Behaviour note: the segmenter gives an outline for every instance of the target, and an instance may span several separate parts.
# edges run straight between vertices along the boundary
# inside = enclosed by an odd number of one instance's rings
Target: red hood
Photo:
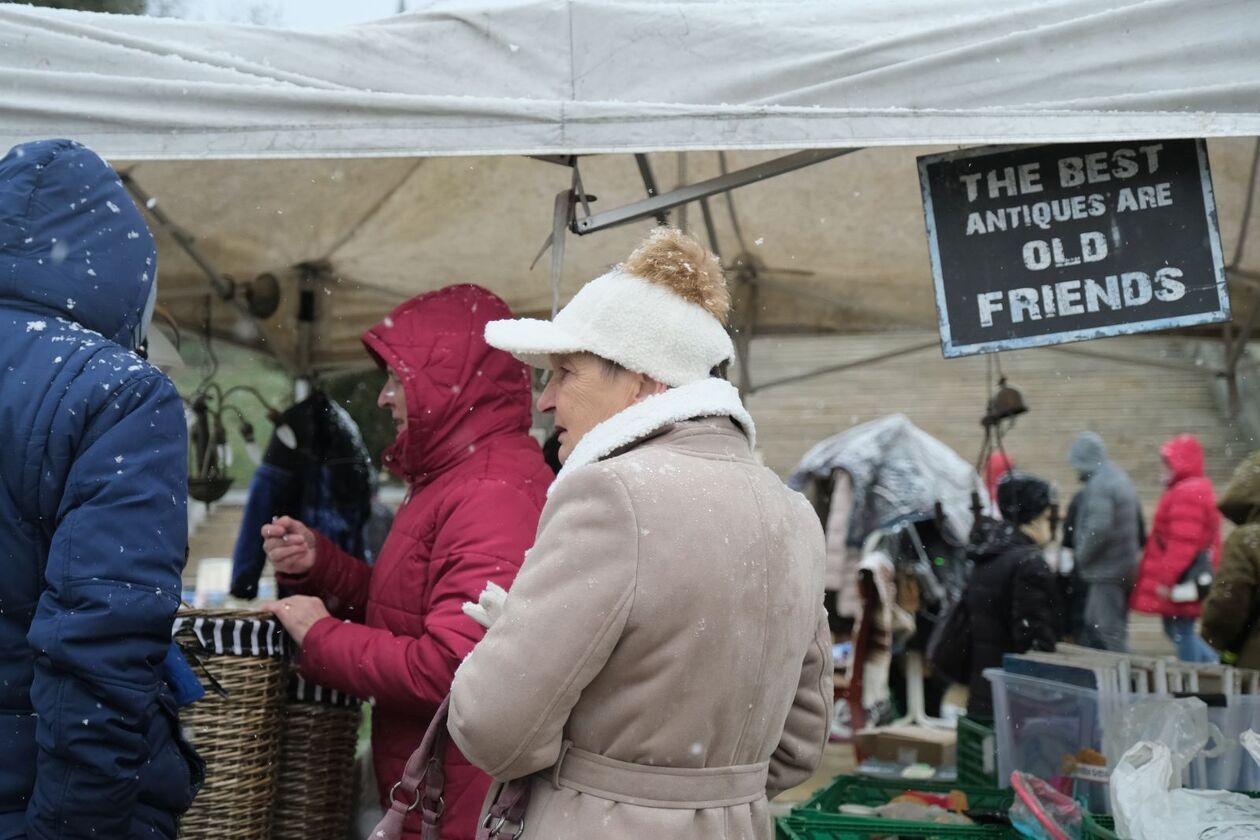
[[[1164,443],[1160,450],[1162,456],[1172,471],[1172,484],[1190,478],[1196,478],[1205,476],[1204,456],[1202,448],[1196,437],[1190,434],[1181,434]]]
[[[532,422],[530,376],[527,367],[505,352],[489,347],[484,340],[484,326],[488,321],[514,317],[505,303],[487,290],[474,285],[455,285],[414,298],[401,305],[361,337],[370,354],[399,373],[407,401],[408,425],[383,455],[383,464],[410,484],[423,484],[469,455],[481,441],[500,435],[527,432]]]

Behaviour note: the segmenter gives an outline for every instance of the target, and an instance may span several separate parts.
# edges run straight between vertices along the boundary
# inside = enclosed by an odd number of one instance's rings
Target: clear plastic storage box
[[[1067,788],[1067,779],[1094,813],[1110,813],[1106,781],[1110,768],[1131,745],[1123,735],[1126,723],[1155,710],[1154,704],[1167,704],[1172,695],[1107,692],[989,668],[984,676],[992,682],[999,783],[1008,787],[1012,771],[1019,770]],[[1260,768],[1239,744],[1238,736],[1249,729],[1260,731],[1260,695],[1218,695],[1207,699],[1211,737],[1203,753],[1191,763],[1182,780],[1184,787],[1244,791],[1260,790]],[[1076,763],[1086,748],[1106,758],[1106,766],[1094,768]]]

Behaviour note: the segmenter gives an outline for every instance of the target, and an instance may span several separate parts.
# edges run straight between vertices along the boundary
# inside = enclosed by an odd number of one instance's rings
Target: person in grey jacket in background
[[[1140,552],[1140,503],[1130,477],[1108,458],[1102,437],[1087,430],[1078,435],[1069,452],[1068,461],[1079,473],[1084,483],[1079,498],[1074,526],[1075,562],[1081,579],[1086,586],[1084,624],[1081,643],[1091,647],[1117,652],[1128,652],[1128,603]]]

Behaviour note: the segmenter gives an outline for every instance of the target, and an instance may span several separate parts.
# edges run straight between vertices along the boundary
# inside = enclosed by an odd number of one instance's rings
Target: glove
[[[187,662],[177,644],[173,641],[158,672],[171,690],[178,707],[183,707],[203,698],[206,691],[195,673]]]
[[[502,615],[507,593],[503,588],[492,582],[488,582],[485,589],[480,595],[477,603],[464,602],[462,606],[463,613],[487,629]]]

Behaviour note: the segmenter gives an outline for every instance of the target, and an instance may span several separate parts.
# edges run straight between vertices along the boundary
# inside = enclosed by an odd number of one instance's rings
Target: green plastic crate
[[[822,815],[804,812],[779,818],[776,822],[776,839],[781,840],[883,840],[893,836],[900,840],[1018,840],[1018,836],[1012,829],[995,825],[957,826],[861,818],[829,819]]]
[[[964,785],[998,787],[997,776],[996,736],[994,727],[964,716],[957,720],[957,770],[958,782]]]
[[[966,793],[970,812],[1005,817],[1012,802],[1013,792],[994,788],[902,780],[881,780],[850,776],[838,776],[778,823],[776,831],[780,840],[864,840],[894,836],[911,840],[1005,840],[1018,836],[1004,825],[949,826],[920,822],[863,817],[838,813],[842,804],[879,806],[910,790],[943,795],[955,790]]]
[[[943,795],[957,789],[968,797],[969,810],[1006,816],[1013,801],[1013,792],[995,787],[899,780],[882,780],[851,776],[836,776],[826,787],[819,790],[804,803],[793,810],[793,815],[806,811],[819,812],[832,816],[840,816],[837,809],[844,804],[856,804],[870,806],[879,806],[908,791],[916,791]]]
[[[1082,826],[1082,840],[1120,840],[1114,832],[1114,821],[1112,817],[1103,815],[1095,815],[1085,812]]]

